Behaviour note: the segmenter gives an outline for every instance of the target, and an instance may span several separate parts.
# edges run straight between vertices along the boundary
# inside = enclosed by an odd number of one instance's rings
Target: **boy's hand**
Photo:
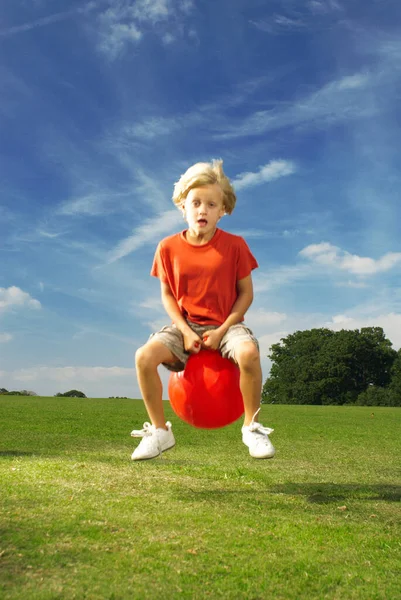
[[[202,340],[192,329],[187,332],[183,333],[184,347],[185,351],[191,354],[195,354],[199,352],[201,348],[202,344]]]
[[[203,342],[202,347],[206,349],[218,350],[220,345],[221,340],[225,334],[218,329],[212,329],[204,332],[202,338]]]

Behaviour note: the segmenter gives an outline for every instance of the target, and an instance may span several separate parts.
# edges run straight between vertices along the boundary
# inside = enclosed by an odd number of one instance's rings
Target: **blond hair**
[[[177,207],[181,207],[191,189],[207,185],[219,184],[223,193],[223,203],[226,214],[232,214],[236,203],[236,195],[230,181],[224,173],[222,166],[224,161],[220,160],[213,160],[209,163],[196,163],[187,170],[174,185],[173,201]]]

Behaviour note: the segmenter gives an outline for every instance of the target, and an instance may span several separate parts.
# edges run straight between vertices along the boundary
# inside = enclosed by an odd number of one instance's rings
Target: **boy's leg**
[[[222,354],[237,364],[240,370],[240,384],[244,405],[244,424],[242,428],[242,439],[245,445],[248,446],[250,455],[255,458],[272,458],[276,452],[269,438],[269,434],[274,433],[272,429],[262,426],[258,421],[258,413],[260,409],[262,385],[262,376],[258,343],[250,330],[242,324],[231,326],[223,338],[221,346]]]
[[[221,340],[220,350],[223,356],[229,359],[239,367],[240,371],[240,386],[243,397],[244,405],[244,425],[249,425],[253,420],[258,421],[256,414],[260,408],[262,385],[262,375],[258,342],[250,329],[243,323],[239,323],[231,326]]]
[[[244,425],[248,426],[253,420],[257,421],[257,413],[260,407],[261,394],[262,388],[262,375],[259,352],[254,342],[250,341],[246,342],[239,342],[235,349],[235,360],[239,367],[240,371],[240,388],[242,393],[244,404]]]
[[[178,360],[171,351],[160,341],[151,340],[142,347],[137,350],[135,357],[137,375],[140,388],[147,412],[152,423],[157,428],[162,428],[167,429],[165,420],[165,416],[162,395],[162,383],[158,371],[158,366],[162,363],[170,363],[172,364]]]
[[[171,423],[165,421],[164,408],[162,398],[162,385],[158,370],[159,364],[175,364],[177,360],[173,353],[161,341],[151,340],[136,352],[136,365],[139,384],[148,414],[152,424],[145,422],[142,430],[135,430],[131,432],[131,436],[143,438],[132,454],[132,460],[143,460],[155,458],[175,445],[175,440],[171,428]]]
[[[244,403],[244,409],[245,413],[244,424],[242,428],[242,439],[244,444],[249,447],[249,452],[252,457],[261,459],[272,458],[275,453],[275,449],[269,438],[269,434],[274,431],[259,424],[258,419],[258,414],[260,406],[262,383],[262,376],[259,351],[255,344],[252,341],[239,343],[235,349],[235,358],[240,370],[240,385]]]

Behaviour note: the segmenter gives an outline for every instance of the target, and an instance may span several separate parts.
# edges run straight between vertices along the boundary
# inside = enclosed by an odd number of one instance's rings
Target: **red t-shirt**
[[[206,245],[192,245],[186,240],[184,231],[166,238],[159,243],[154,258],[151,274],[168,284],[177,302],[182,314],[187,320],[204,325],[221,325],[229,315],[238,296],[237,287],[237,282],[250,274],[253,269],[257,268],[258,264],[245,241],[242,237],[217,229],[213,237]]]

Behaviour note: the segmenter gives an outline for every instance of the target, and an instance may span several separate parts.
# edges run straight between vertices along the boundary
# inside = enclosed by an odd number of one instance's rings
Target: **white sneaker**
[[[134,451],[131,457],[134,460],[142,460],[151,459],[161,455],[165,451],[171,448],[175,445],[175,439],[171,429],[171,422],[167,422],[166,425],[168,429],[156,428],[148,422],[145,422],[142,430],[134,430],[130,433],[132,437],[142,437],[143,439]]]
[[[275,454],[275,449],[268,436],[275,430],[261,425],[261,424],[252,420],[249,426],[242,426],[242,439],[244,444],[249,447],[249,452],[252,457],[261,459],[268,458],[272,458]]]

